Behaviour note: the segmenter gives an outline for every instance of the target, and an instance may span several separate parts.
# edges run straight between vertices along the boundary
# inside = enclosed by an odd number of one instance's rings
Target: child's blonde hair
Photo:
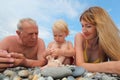
[[[69,35],[69,31],[68,26],[66,22],[64,20],[60,19],[61,20],[57,20],[54,24],[52,28],[54,30],[52,31],[58,30],[66,33],[66,36]]]

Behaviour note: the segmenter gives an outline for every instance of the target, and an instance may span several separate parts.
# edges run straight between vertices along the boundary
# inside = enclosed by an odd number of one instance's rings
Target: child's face
[[[57,31],[53,31],[54,40],[58,43],[63,43],[65,41],[66,33],[65,32]]]

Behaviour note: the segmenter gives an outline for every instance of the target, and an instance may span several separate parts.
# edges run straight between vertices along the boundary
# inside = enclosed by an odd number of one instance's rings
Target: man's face
[[[36,25],[25,22],[26,23],[23,23],[22,27],[23,25],[23,29],[20,33],[20,35],[19,35],[22,41],[23,45],[30,47],[32,47],[36,45],[37,45],[38,37],[38,27]]]

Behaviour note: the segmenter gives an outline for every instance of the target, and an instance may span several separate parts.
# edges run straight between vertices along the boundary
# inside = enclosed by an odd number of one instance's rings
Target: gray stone
[[[14,72],[14,71],[6,69],[3,73],[6,77],[7,76],[11,77],[17,74]]]
[[[84,67],[79,67],[78,66],[71,68],[72,72],[72,74],[74,77],[78,77],[82,75],[86,72],[86,69],[82,68]]]
[[[57,78],[61,78],[72,75],[72,73],[71,69],[70,69],[67,67],[61,66],[63,67],[48,67],[42,70],[41,71],[41,75],[46,76],[50,76],[56,79]]]
[[[40,74],[41,72],[41,71],[39,67],[35,67],[34,70],[33,74]]]
[[[48,75],[47,80],[55,80],[50,76],[49,77]]]
[[[2,80],[10,80],[10,78],[8,77],[6,77]]]
[[[67,79],[68,80],[74,80],[76,79],[72,76],[68,76]]]
[[[45,80],[45,78],[43,77],[41,77],[37,80]]]
[[[3,80],[6,76],[0,73],[0,80]]]
[[[101,79],[104,80],[118,80],[116,78],[105,75],[104,76],[103,75]]]
[[[27,70],[20,70],[18,73],[19,76],[22,77],[28,77],[29,75],[29,71]]]

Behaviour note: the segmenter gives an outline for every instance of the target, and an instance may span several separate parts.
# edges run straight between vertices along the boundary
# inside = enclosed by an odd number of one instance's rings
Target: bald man
[[[11,36],[9,36],[3,39],[0,43],[0,71],[2,71],[8,67],[22,66],[27,67],[34,67],[38,66],[40,67],[45,65],[46,64],[45,53],[45,46],[44,41],[40,38],[38,38],[38,27],[36,23],[33,19],[27,18],[23,18],[25,19],[21,19],[18,24],[17,29],[16,31],[17,35]]]

